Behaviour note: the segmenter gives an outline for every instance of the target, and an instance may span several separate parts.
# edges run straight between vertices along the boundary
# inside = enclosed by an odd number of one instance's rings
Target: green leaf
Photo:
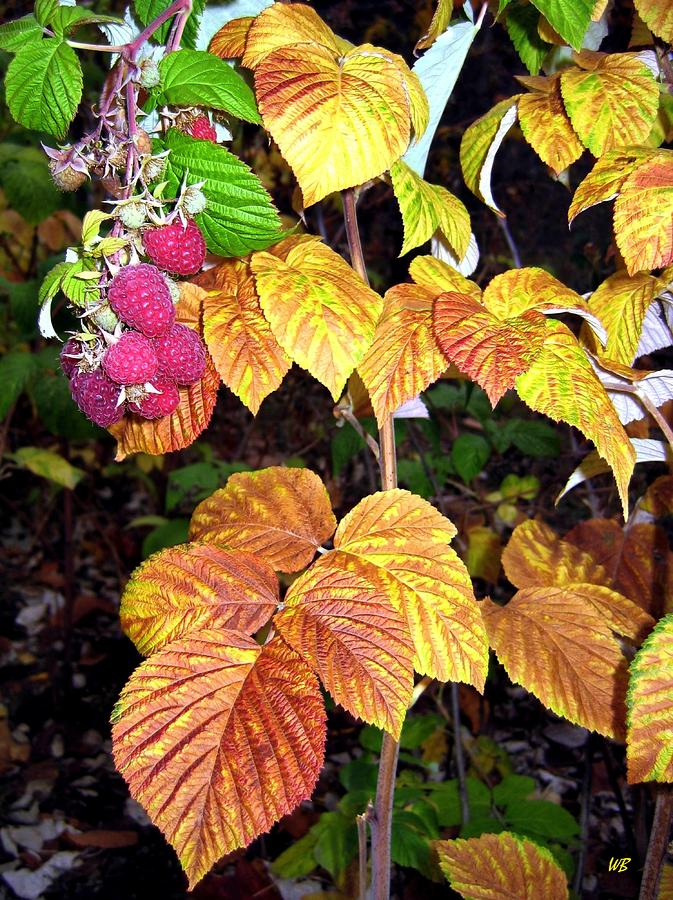
[[[502,781],[492,789],[493,800],[495,804],[502,807],[516,800],[524,800],[530,796],[536,789],[536,783],[534,779],[529,776],[515,775],[505,776]]]
[[[400,747],[410,750],[419,748],[425,741],[439,729],[445,727],[445,721],[440,715],[432,713],[409,716],[404,723],[400,739]]]
[[[40,304],[55,297],[59,291],[63,277],[70,269],[75,264],[67,262],[61,262],[51,269],[44,278],[40,287],[38,296],[38,300]]]
[[[531,75],[537,75],[545,58],[551,49],[551,45],[541,39],[538,30],[539,14],[535,8],[520,3],[508,7],[506,21],[507,31],[519,56]]]
[[[378,768],[376,765],[364,758],[358,758],[342,766],[339,772],[339,778],[344,787],[349,791],[367,790],[373,794],[376,790],[378,772]]]
[[[160,104],[179,106],[202,106],[224,111],[248,122],[261,123],[253,92],[241,75],[221,59],[205,51],[182,49],[163,58],[159,64],[161,79],[158,100]]]
[[[596,4],[594,0],[530,0],[533,4],[545,17],[562,38],[576,50],[580,50],[591,20],[593,9]]]
[[[192,10],[187,20],[183,35],[182,42],[184,47],[193,48],[195,47],[199,29],[200,19],[206,4],[206,0],[192,0]],[[135,0],[134,5],[136,16],[145,27],[172,4],[172,0]],[[151,40],[156,43],[165,44],[168,38],[173,19],[169,19],[154,34]]]
[[[476,815],[471,817],[469,822],[460,829],[460,836],[463,840],[474,837],[478,837],[483,834],[496,834],[508,830],[507,825],[494,817],[486,815]]]
[[[34,8],[35,17],[38,23],[43,26],[49,25],[52,18],[59,7],[59,0],[36,0]]]
[[[391,843],[391,854],[393,862],[399,865],[413,868],[425,875],[430,875],[430,846],[426,831],[426,822],[416,814],[407,810],[394,809],[393,816]]]
[[[460,800],[457,779],[433,785],[430,800],[436,808],[438,822],[441,827],[449,827],[461,825],[462,820]],[[466,786],[471,815],[476,818],[489,816],[491,808],[491,794],[487,787],[475,778],[467,777]]]
[[[70,34],[78,28],[88,25],[97,24],[108,24],[112,23],[123,24],[123,20],[113,16],[101,15],[94,14],[89,10],[74,6],[59,6],[51,17],[49,24],[53,31],[58,35]]]
[[[365,812],[369,802],[372,798],[371,792],[364,790],[359,790],[357,791],[351,791],[346,794],[340,799],[338,804],[339,808],[344,815],[352,818]]]
[[[516,832],[534,837],[541,837],[568,843],[579,834],[579,826],[577,821],[568,811],[558,804],[542,800],[515,800],[506,806],[505,817],[511,829]]]
[[[545,458],[557,458],[560,454],[560,440],[557,431],[547,423],[535,420],[511,419],[506,423],[505,430],[507,437],[525,456]]]
[[[27,15],[19,19],[4,23],[0,27],[0,50],[15,53],[25,47],[41,41],[43,34],[42,29],[33,15]]]
[[[413,493],[427,499],[434,495],[433,487],[428,477],[422,464],[419,460],[401,459],[398,462],[398,478],[401,485],[409,490]]]
[[[142,545],[142,557],[145,559],[154,553],[164,549],[184,543],[188,541],[189,521],[187,518],[179,518],[169,520],[153,529],[145,538]]]
[[[166,146],[171,152],[168,158],[166,176],[171,191],[176,194],[187,172],[189,184],[205,181],[204,192],[209,202],[205,211],[195,217],[212,252],[222,256],[243,256],[254,250],[263,249],[276,242],[282,237],[279,215],[269,195],[256,175],[242,162],[223,147],[209,142],[196,140],[173,129],[167,135]]]
[[[10,207],[20,212],[23,218],[32,225],[36,225],[45,219],[61,205],[61,197],[52,180],[45,155],[36,148],[9,144],[5,144],[0,162],[0,182]]]
[[[181,506],[189,506],[191,511],[196,504],[207,497],[224,484],[230,475],[236,472],[249,471],[249,467],[242,463],[229,464],[218,461],[195,463],[170,472],[168,479],[165,504],[166,512],[170,512]]]
[[[46,429],[54,435],[68,438],[72,440],[89,440],[104,433],[101,429],[91,423],[79,410],[72,400],[68,383],[60,368],[57,347],[49,346],[36,357],[41,373],[29,384],[29,391],[39,417]]]
[[[60,455],[52,451],[35,447],[22,447],[15,453],[7,455],[19,465],[29,470],[34,474],[44,478],[62,487],[74,489],[86,473],[82,470],[75,467]]]
[[[17,350],[4,355],[0,361],[0,383],[2,387],[0,394],[0,420],[4,419],[9,410],[24,390],[37,370],[35,357],[28,351]]]
[[[314,852],[321,831],[315,826],[302,837],[294,842],[270,864],[273,873],[281,878],[290,879],[300,878],[309,875],[318,865]]]
[[[460,477],[467,483],[482,471],[490,456],[491,452],[490,446],[486,439],[480,435],[462,434],[454,441],[451,452],[451,461]]]
[[[315,857],[319,864],[335,878],[345,869],[358,852],[358,841],[357,828],[354,820],[340,812],[329,812],[321,814],[319,834],[314,850]]]
[[[74,50],[58,38],[48,38],[36,45],[30,44],[19,51],[9,65],[5,79],[6,101],[13,118],[24,127],[41,131],[62,139],[77,110],[82,93],[82,71]]]

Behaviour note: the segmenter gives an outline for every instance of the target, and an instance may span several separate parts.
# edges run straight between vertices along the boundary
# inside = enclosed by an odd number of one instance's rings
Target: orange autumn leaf
[[[361,574],[332,567],[333,554],[328,554],[313,565],[292,584],[286,596],[284,610],[273,620],[281,635],[315,671],[336,702],[357,717],[390,733],[398,739],[413,690],[413,652],[410,638],[402,616],[383,591]]]
[[[339,398],[348,377],[360,362],[372,342],[383,302],[381,297],[367,285],[341,257],[314,236],[290,237],[274,246],[270,252],[254,252],[251,262],[261,306],[276,341],[296,363],[307,370],[330,390],[335,401]]]
[[[311,7],[302,3],[274,3],[257,15],[248,31],[245,53],[242,62],[247,68],[254,69],[271,53],[288,45],[294,44],[325,48],[336,55],[339,49],[338,38]]]
[[[251,634],[265,624],[275,610],[279,601],[277,577],[268,564],[252,555],[239,551],[235,553],[209,544],[191,543],[169,548],[152,555],[134,571],[122,594],[120,614],[122,627],[143,655],[148,655],[190,631],[219,628]]]
[[[237,59],[243,56],[248,33],[252,24],[255,20],[253,16],[243,16],[231,20],[215,33],[211,39],[208,48],[209,52],[223,59]]]
[[[518,102],[518,119],[524,137],[542,160],[558,175],[567,168],[581,156],[584,148],[576,135],[566,114],[560,88],[560,75],[556,74],[547,79],[536,79],[518,78],[525,84],[534,88],[530,93],[521,95]]]
[[[200,275],[195,281],[206,291],[203,301],[204,339],[221,379],[255,415],[266,396],[278,388],[290,367],[291,362],[276,340],[262,311],[253,276],[248,263],[241,260],[227,260]]]
[[[242,550],[259,556],[277,570],[285,572],[299,571],[311,562],[317,549],[334,531],[336,524],[327,492],[320,478],[308,469],[271,467],[254,472],[237,473],[230,476],[225,487],[217,491],[197,506],[190,523],[190,540],[206,541],[234,550]]]
[[[263,646],[235,631],[207,630],[188,633],[157,652],[138,667],[123,690],[112,716],[114,762],[128,783],[131,796],[141,804],[175,850],[193,888],[222,856],[251,842],[313,792],[324,758],[325,712],[317,680],[300,657],[278,638]]]
[[[509,832],[502,832],[498,834],[484,834],[476,838],[441,841],[435,842],[441,868],[453,889],[468,900],[541,900],[567,900],[569,895],[566,877],[549,850],[534,843],[528,839]]]
[[[592,170],[576,188],[568,213],[568,220],[571,225],[577,215],[594,206],[612,199],[617,196],[628,176],[640,162],[655,157],[657,152],[645,147],[633,147],[626,149],[619,149],[608,152],[597,161]]]
[[[420,285],[402,284],[388,290],[383,299],[383,313],[377,325],[372,344],[359,365],[358,372],[367,390],[378,422],[423,391],[438,379],[446,368],[446,361],[434,338],[432,310],[436,292]]]
[[[629,274],[669,266],[673,261],[673,226],[670,211],[673,200],[673,151],[659,151],[654,158],[641,162],[625,180],[616,199],[614,211],[614,227],[617,244],[626,264]]]

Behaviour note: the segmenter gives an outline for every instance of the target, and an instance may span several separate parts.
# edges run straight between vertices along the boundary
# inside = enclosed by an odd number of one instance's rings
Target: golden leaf
[[[262,11],[254,20],[248,32],[242,64],[247,68],[254,69],[271,53],[290,44],[308,45],[325,49],[336,55],[339,51],[338,38],[311,7],[302,3],[275,3]]]
[[[626,179],[615,202],[614,217],[615,237],[629,274],[667,266],[673,262],[673,221],[670,213],[673,200],[673,151],[659,151],[654,158],[640,163]]]
[[[445,32],[450,21],[454,5],[452,0],[437,0],[437,4],[430,23],[427,29],[417,42],[414,48],[416,54],[421,50],[428,49],[435,41],[439,36]]]
[[[645,147],[632,148],[610,151],[598,160],[591,171],[578,186],[569,209],[568,220],[570,225],[578,214],[596,205],[610,200],[617,196],[628,176],[639,163],[654,156],[653,151]]]
[[[537,90],[521,96],[518,103],[518,113],[519,123],[524,137],[542,160],[558,175],[579,158],[584,148],[578,139],[566,114],[560,88],[560,74],[549,77],[546,90]]]
[[[673,6],[666,0],[633,0],[638,14],[652,32],[668,43],[673,43]]]
[[[223,59],[238,59],[244,55],[247,36],[254,20],[254,16],[243,16],[229,21],[220,29],[215,34],[211,39],[207,51]]]
[[[447,291],[455,291],[480,300],[482,293],[480,287],[474,282],[468,279],[455,269],[434,256],[427,255],[414,257],[409,267],[409,274],[415,283],[433,291],[436,296]]]

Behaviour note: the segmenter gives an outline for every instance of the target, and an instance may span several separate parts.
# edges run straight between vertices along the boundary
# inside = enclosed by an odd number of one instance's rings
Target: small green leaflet
[[[591,20],[595,0],[530,0],[533,4],[544,16],[561,37],[576,50],[580,50]]]
[[[195,217],[204,235],[208,247],[212,252],[226,257],[243,256],[253,250],[264,249],[282,238],[279,216],[269,195],[258,178],[245,164],[223,147],[206,141],[198,141],[173,129],[166,136],[165,147],[171,151],[167,161],[166,177],[169,189],[175,196],[188,170],[188,184],[205,181],[204,192],[208,201],[206,210]]]
[[[83,81],[81,68],[74,50],[58,38],[48,38],[37,44],[30,44],[18,51],[8,68],[5,81],[6,101],[13,118],[20,124],[27,128],[45,132],[59,139],[63,138],[81,100]]]
[[[20,211],[24,219],[32,225],[37,225],[58,209],[61,204],[61,195],[57,190],[50,175],[45,154],[36,148],[7,142],[0,146],[0,185],[4,191],[7,201],[12,208]]]
[[[538,32],[539,14],[532,6],[518,4],[507,7],[506,27],[511,40],[519,56],[531,75],[537,75],[547,54],[551,48],[551,45],[542,40]]]
[[[7,455],[20,466],[29,470],[34,474],[44,478],[60,486],[70,489],[74,489],[78,483],[87,474],[82,470],[75,467],[59,454],[49,450],[36,447],[22,447],[16,453]]]
[[[195,48],[200,25],[200,19],[206,4],[206,0],[192,0],[192,10],[187,20],[182,40],[183,47]],[[172,0],[135,0],[134,5],[135,13],[142,25],[146,26],[167,9],[171,4]],[[152,41],[159,44],[165,44],[168,38],[173,19],[169,19],[153,34]]]
[[[165,56],[159,64],[161,83],[157,99],[159,104],[179,106],[203,106],[224,111],[248,122],[261,123],[252,90],[237,72],[221,59],[205,51],[184,49]]]
[[[12,53],[16,53],[21,49],[31,44],[35,44],[41,40],[43,34],[42,29],[33,15],[28,15],[19,19],[0,25],[0,50],[4,50]]]
[[[124,21],[117,17],[102,15],[97,15],[88,10],[73,6],[59,6],[50,19],[49,24],[50,28],[59,36],[70,33],[78,28],[86,25],[99,24],[108,24],[113,23],[120,24]]]

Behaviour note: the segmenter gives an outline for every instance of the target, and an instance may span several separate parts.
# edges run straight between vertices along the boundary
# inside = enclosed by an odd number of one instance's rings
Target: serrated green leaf
[[[301,878],[311,873],[318,865],[314,852],[320,833],[319,829],[314,826],[302,837],[294,842],[270,864],[273,873],[282,878],[291,879]]]
[[[416,814],[410,811],[395,809],[393,813],[393,823],[391,839],[391,855],[393,862],[399,865],[413,868],[426,875],[430,875],[430,846],[425,827],[425,822]]]
[[[27,128],[45,132],[58,138],[63,138],[77,110],[82,93],[83,80],[81,67],[73,49],[57,38],[48,38],[36,45],[30,44],[19,51],[8,67],[5,82],[6,101],[11,114],[17,122]]]
[[[6,144],[0,162],[0,182],[9,205],[14,209],[20,212],[23,218],[32,225],[37,225],[60,207],[61,197],[52,180],[44,154],[36,148]]]
[[[248,122],[261,123],[252,90],[239,73],[221,59],[205,51],[184,49],[164,57],[159,64],[161,83],[157,99],[160,104],[179,106],[202,106],[224,111]]]
[[[567,843],[577,836],[579,832],[579,826],[577,821],[568,811],[558,804],[543,800],[515,800],[508,804],[505,813],[505,817],[511,829],[521,834],[552,839]]]
[[[7,354],[0,359],[0,383],[2,387],[0,394],[0,420],[4,419],[9,410],[27,386],[37,369],[34,356],[30,352],[17,350]]]
[[[63,273],[60,285],[60,288],[67,298],[76,305],[83,305],[88,297],[90,297],[95,288],[91,285],[88,279],[82,279],[79,276],[87,272],[92,271],[97,278],[100,274],[91,268],[91,263],[85,259],[69,264],[69,269]]]
[[[113,217],[101,210],[90,210],[85,215],[82,224],[82,244],[87,249],[99,235],[102,222]]]
[[[182,39],[183,46],[190,48],[195,47],[199,29],[200,19],[206,4],[206,0],[192,0],[192,10],[187,20]],[[135,12],[142,25],[146,26],[171,5],[172,0],[135,0],[134,5]],[[165,44],[169,34],[173,19],[169,19],[154,34],[151,40],[155,43]]]
[[[34,14],[37,21],[40,25],[45,26],[49,25],[52,18],[59,7],[59,0],[36,0],[34,8]]]
[[[76,468],[59,454],[49,450],[35,447],[22,447],[13,454],[8,454],[17,464],[35,474],[65,488],[74,489],[86,474],[83,470]]]
[[[537,75],[545,58],[552,46],[541,39],[538,30],[539,14],[535,8],[519,3],[507,7],[506,27],[511,40],[520,58],[531,75]]]
[[[78,28],[88,25],[97,24],[107,24],[112,23],[123,24],[123,20],[113,16],[101,15],[94,14],[89,10],[74,6],[59,6],[52,15],[49,24],[52,29],[57,35],[70,34]]]
[[[451,827],[460,825],[462,821],[461,804],[457,779],[440,783],[433,785],[430,799],[437,811],[438,824],[442,827]],[[466,780],[466,787],[471,814],[474,818],[485,817],[489,814],[491,807],[491,798],[490,791],[483,783],[469,776]]]
[[[358,841],[357,828],[354,820],[339,812],[329,812],[321,814],[320,827],[318,838],[314,848],[315,860],[335,878],[342,872],[355,857],[358,851]]]
[[[502,781],[493,788],[493,800],[496,805],[503,807],[512,802],[518,800],[524,800],[534,793],[536,786],[535,780],[529,776],[512,774],[504,777]]]
[[[170,191],[175,195],[188,171],[188,184],[205,181],[203,190],[208,200],[206,210],[195,217],[212,252],[224,256],[243,256],[253,250],[262,250],[282,238],[279,215],[269,195],[256,175],[242,162],[223,147],[209,142],[196,140],[175,130],[170,130],[166,139],[166,147],[171,151],[167,161],[167,177]]]
[[[109,256],[117,252],[125,247],[129,244],[129,239],[121,237],[105,237],[93,246],[86,254],[94,258],[100,258],[104,256]]]
[[[596,0],[530,0],[533,4],[544,16],[561,37],[576,50],[580,50],[585,35],[591,21],[593,9],[596,4]]]
[[[0,50],[15,53],[25,47],[41,41],[43,33],[42,29],[33,15],[27,15],[19,19],[1,24],[0,29]]]
[[[459,475],[466,483],[470,481],[481,472],[490,456],[491,449],[486,439],[479,435],[463,434],[454,441],[451,452],[451,461]]]
[[[551,458],[558,457],[560,453],[560,440],[556,429],[542,421],[518,419],[511,419],[506,424],[504,430],[507,437],[521,452],[530,457]]]
[[[52,268],[47,274],[43,280],[38,293],[38,302],[42,304],[56,296],[60,289],[62,280],[64,276],[75,263],[61,262]]]

